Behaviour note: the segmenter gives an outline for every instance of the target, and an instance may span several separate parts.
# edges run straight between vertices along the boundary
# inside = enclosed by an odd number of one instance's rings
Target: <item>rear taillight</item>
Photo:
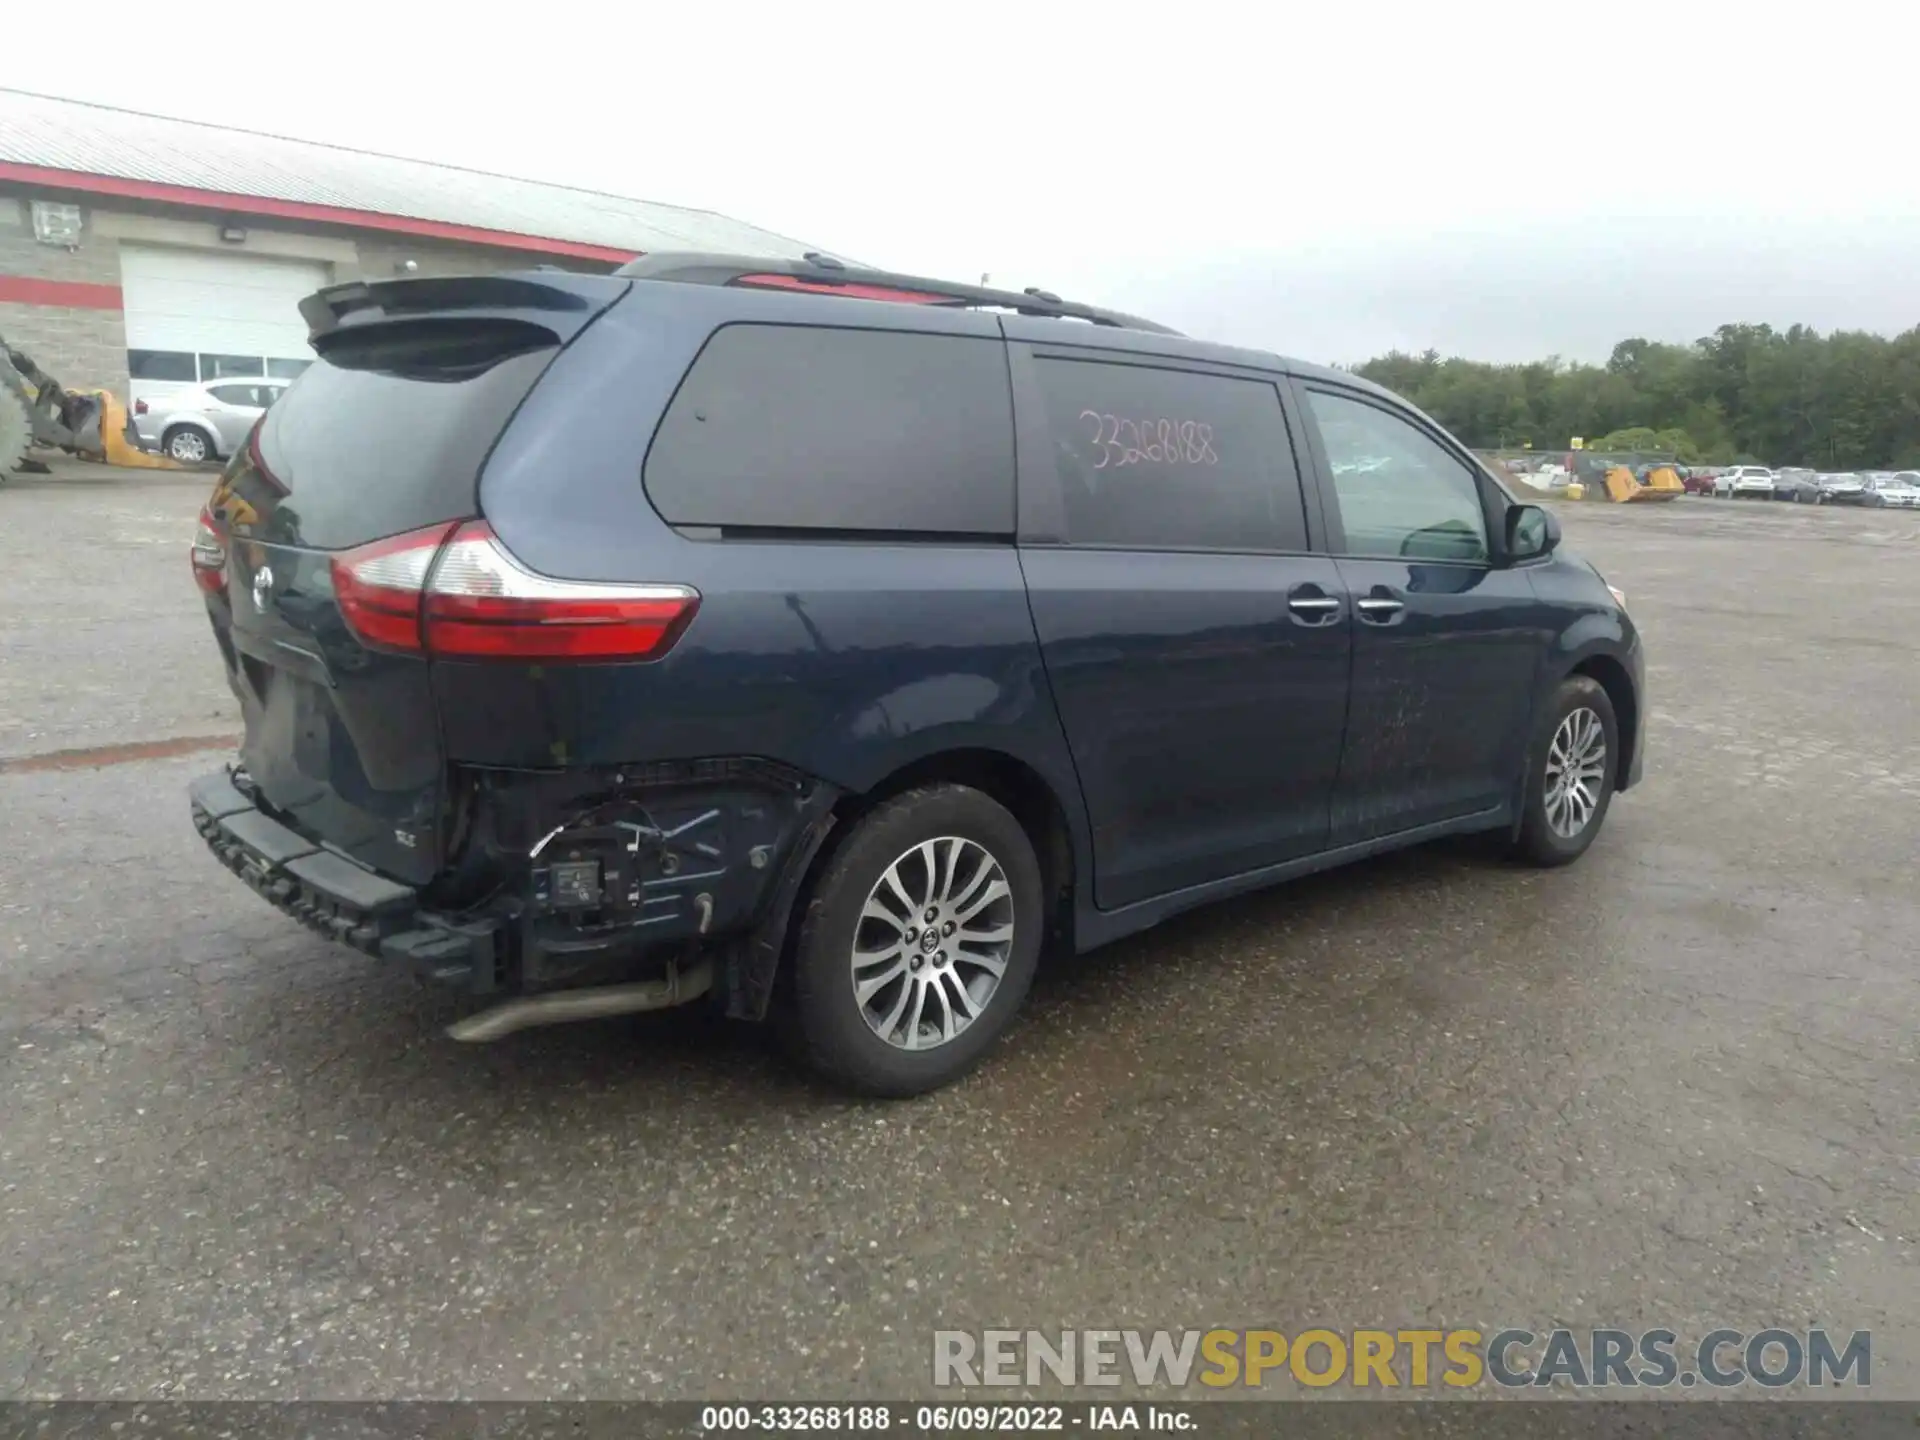
[[[148,403],[144,399],[135,401],[133,408],[133,414],[143,416],[149,413]]]
[[[551,579],[526,570],[505,551],[484,521],[464,524],[446,544],[430,577],[424,608],[427,647],[433,654],[564,659],[650,659],[666,652],[693,615],[700,598],[691,588],[674,585],[616,585]]]
[[[330,566],[336,602],[349,626],[362,641],[385,648],[410,651],[421,651],[421,603],[427,578],[440,547],[456,527],[446,524],[377,541],[335,556]]]
[[[457,527],[434,527],[342,553],[332,560],[333,584],[342,615],[361,640],[383,647],[452,657],[539,660],[648,660],[663,656],[690,622],[700,601],[697,591],[678,585],[620,585],[552,579],[527,570],[504,549],[485,522],[475,521]]]
[[[196,583],[206,593],[224,595],[226,591],[226,551],[223,537],[216,528],[208,510],[204,508],[200,513],[190,551],[191,566]]]

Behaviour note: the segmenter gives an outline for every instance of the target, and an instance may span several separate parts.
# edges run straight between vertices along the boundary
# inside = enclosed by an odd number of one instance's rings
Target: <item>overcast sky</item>
[[[1191,332],[1320,360],[1354,361],[1395,346],[1497,359],[1602,358],[1622,335],[1687,341],[1733,319],[1895,331],[1920,323],[1920,5],[1903,0],[1765,8],[1697,0],[1329,5],[869,3],[449,7],[347,0],[206,10],[111,1],[87,7],[84,44],[47,30],[50,63],[11,68],[6,83],[55,94],[721,211],[877,265],[1020,287],[1032,284],[1153,316]]]

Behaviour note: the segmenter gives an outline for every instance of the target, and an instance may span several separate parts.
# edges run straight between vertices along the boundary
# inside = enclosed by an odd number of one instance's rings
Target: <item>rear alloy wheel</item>
[[[1012,893],[1000,862],[977,843],[954,835],[922,842],[897,858],[866,898],[850,958],[855,997],[871,1030],[888,1044],[910,1051],[941,1045],[958,1038],[986,1009],[1005,974],[1015,932]]]
[[[966,1073],[996,1041],[1023,1000],[1038,960],[1043,922],[1042,881],[1032,844],[1015,818],[984,793],[956,785],[938,785],[896,796],[862,819],[821,871],[808,900],[794,954],[795,1032],[804,1060],[817,1071],[864,1094],[905,1097],[938,1088]]]
[[[171,459],[184,464],[200,464],[214,457],[212,442],[205,432],[190,426],[182,426],[170,431],[165,440],[165,451]]]
[[[1617,720],[1606,690],[1590,677],[1575,675],[1562,682],[1545,711],[1529,760],[1529,774],[1521,826],[1513,849],[1518,857],[1541,866],[1564,865],[1578,858],[1596,837],[1609,807],[1620,757]]]

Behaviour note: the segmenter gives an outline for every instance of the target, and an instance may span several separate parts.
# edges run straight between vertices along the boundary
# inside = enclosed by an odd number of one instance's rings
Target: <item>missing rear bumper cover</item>
[[[684,767],[555,772],[455,771],[453,828],[460,841],[453,866],[430,885],[416,888],[391,880],[293,828],[226,772],[206,777],[192,787],[194,823],[218,858],[267,900],[314,931],[377,957],[407,963],[428,978],[478,994],[563,995],[602,991],[604,1004],[631,1009],[677,974],[665,992],[676,1004],[715,989],[730,1015],[763,1017],[793,898],[831,819],[835,787],[758,762],[701,762]],[[572,1002],[524,1013],[573,1014]]]

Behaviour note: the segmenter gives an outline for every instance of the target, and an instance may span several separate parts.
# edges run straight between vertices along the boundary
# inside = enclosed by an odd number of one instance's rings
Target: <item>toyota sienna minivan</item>
[[[548,272],[336,285],[303,303],[316,357],[226,466],[200,519],[190,559],[246,730],[238,756],[191,787],[194,821],[217,857],[271,903],[322,934],[475,996],[454,1035],[479,1041],[530,1025],[696,1002],[781,1027],[817,1071],[860,1092],[906,1096],[950,1082],[979,1060],[1018,1012],[1043,949],[1088,950],[1204,903],[1438,836],[1488,831],[1535,865],[1575,860],[1643,769],[1643,651],[1620,592],[1562,546],[1554,514],[1516,499],[1452,437],[1400,399],[1348,373],[1203,341],[1039,291],[1012,294],[807,260],[648,256],[607,277]]]

